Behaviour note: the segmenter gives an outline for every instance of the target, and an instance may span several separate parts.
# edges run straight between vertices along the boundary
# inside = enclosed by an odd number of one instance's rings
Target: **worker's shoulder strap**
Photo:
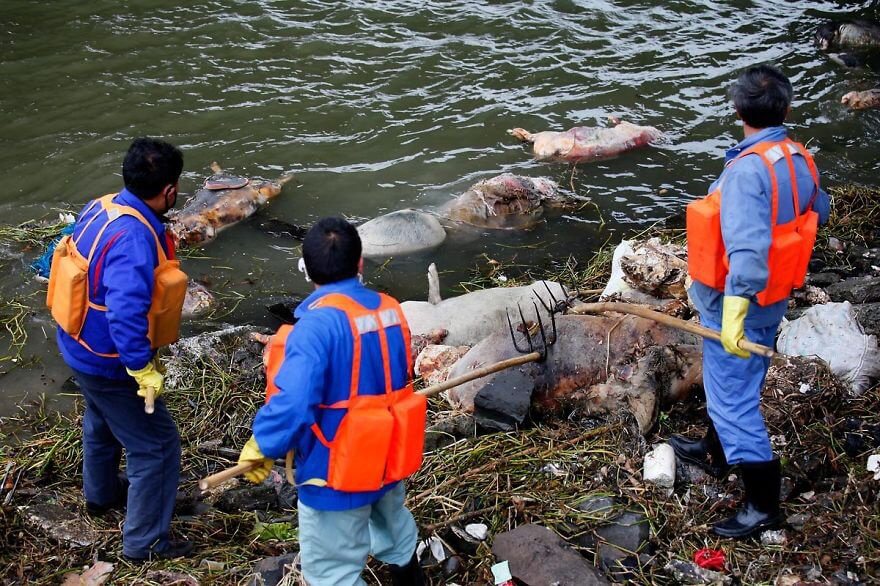
[[[279,327],[275,334],[269,338],[264,355],[264,365],[266,369],[266,392],[265,401],[268,403],[272,396],[276,394],[279,390],[274,382],[274,378],[278,373],[283,363],[285,355],[286,343],[289,336],[293,329],[292,325],[285,324]]]
[[[113,200],[117,194],[111,193],[94,200],[82,215],[87,215],[96,205],[100,205],[108,218],[95,237],[86,258],[90,264],[99,242],[105,231],[113,221],[123,216],[132,216],[147,227],[154,239],[160,264],[166,261],[167,257],[158,235],[150,222],[137,210],[133,207],[115,203]],[[90,225],[99,217],[101,213],[96,213],[88,221],[74,242],[78,244]]]
[[[789,172],[793,203],[793,212],[796,220],[801,214],[797,182],[794,164],[792,155],[797,154],[804,158],[813,181],[813,190],[808,207],[810,209],[818,193],[819,183],[818,171],[812,156],[803,145],[786,137],[779,141],[764,141],[756,144],[740,153],[731,163],[750,155],[757,155],[764,165],[770,177],[771,187],[771,221],[773,226],[777,225],[779,185],[775,168],[775,163],[784,158],[786,162]]]
[[[398,302],[388,295],[378,293],[380,297],[380,305],[374,309],[367,308],[347,295],[340,293],[330,293],[310,304],[309,309],[334,308],[344,312],[352,326],[353,334],[362,335],[383,328],[405,324],[405,318]]]
[[[409,329],[400,304],[390,296],[380,293],[380,305],[370,310],[343,293],[330,293],[310,304],[309,309],[334,308],[344,312],[349,322],[353,340],[353,357],[349,399],[354,399],[358,394],[358,386],[360,379],[362,336],[375,331],[379,337],[387,395],[392,392],[391,367],[386,328],[400,325],[403,336],[406,359],[407,377],[412,368],[410,347],[411,343]],[[335,408],[347,407],[349,401],[341,401],[328,407]]]

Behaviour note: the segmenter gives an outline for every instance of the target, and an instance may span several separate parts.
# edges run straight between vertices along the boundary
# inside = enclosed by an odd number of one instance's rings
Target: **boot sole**
[[[760,524],[744,532],[740,531],[729,531],[721,529],[715,526],[712,527],[712,531],[717,535],[728,538],[740,539],[747,538],[764,531],[778,528],[782,523],[782,516],[778,514],[778,516]]]

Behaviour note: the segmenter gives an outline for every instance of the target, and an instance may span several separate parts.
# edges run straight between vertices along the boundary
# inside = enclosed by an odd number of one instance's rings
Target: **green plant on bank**
[[[16,244],[31,249],[40,249],[50,240],[59,235],[62,229],[69,225],[72,221],[73,214],[67,210],[55,210],[55,217],[29,221],[14,226],[8,225],[0,225],[0,243]]]
[[[831,211],[829,221],[826,226],[820,228],[820,241],[826,241],[830,235],[844,241],[857,242],[863,245],[877,237],[877,232],[880,227],[880,188],[857,185],[844,185],[831,188],[828,191],[831,198]]]

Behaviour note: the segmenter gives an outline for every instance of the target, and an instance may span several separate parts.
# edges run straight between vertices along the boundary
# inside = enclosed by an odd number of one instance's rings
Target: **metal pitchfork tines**
[[[555,319],[555,312],[550,310],[538,296],[539,301],[549,313],[551,321],[552,333],[548,338],[537,303],[533,302],[533,306],[535,310],[537,328],[538,332],[534,336],[537,340],[539,334],[541,342],[537,344],[533,342],[533,334],[531,329],[523,313],[521,306],[517,303],[517,308],[521,321],[520,327],[525,335],[527,344],[527,347],[521,347],[514,330],[509,312],[506,312],[509,329],[513,345],[518,352],[526,355],[537,354],[535,360],[540,362],[546,359],[547,352],[548,348],[555,344],[557,337],[557,333]]]
[[[545,302],[541,296],[535,292],[535,295],[537,299],[548,313],[552,316],[556,313],[563,313],[571,307],[573,298],[570,296],[569,292],[563,284],[559,283],[563,295],[563,299],[557,299],[552,290],[545,280],[541,281],[548,294],[552,303]]]

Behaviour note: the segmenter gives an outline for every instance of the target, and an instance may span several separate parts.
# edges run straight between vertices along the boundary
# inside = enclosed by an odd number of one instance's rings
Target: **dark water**
[[[741,136],[724,90],[740,69],[764,61],[779,63],[795,84],[796,98],[790,121],[795,136],[814,151],[827,186],[846,181],[876,183],[880,112],[851,113],[838,104],[843,92],[875,86],[880,76],[875,70],[844,70],[811,46],[812,31],[827,17],[877,16],[867,2],[724,1],[352,2],[231,1],[181,3],[166,1],[33,2],[4,0],[0,5],[0,217],[7,224],[45,216],[57,207],[78,207],[93,196],[119,189],[121,157],[133,136],[154,134],[180,145],[186,154],[182,191],[193,194],[215,160],[234,173],[271,178],[293,171],[297,178],[260,216],[305,225],[326,214],[343,214],[359,220],[404,207],[435,208],[478,180],[504,172],[549,176],[597,205],[553,216],[529,233],[455,233],[436,254],[368,267],[369,279],[401,298],[425,298],[424,272],[429,261],[437,261],[447,291],[490,258],[513,264],[542,264],[572,255],[585,261],[600,244],[678,212],[718,174],[722,153]],[[268,236],[252,220],[230,229],[184,266],[193,277],[208,279],[232,312],[225,321],[272,324],[262,307],[280,294],[304,294],[309,288],[293,269],[299,255],[296,242]],[[609,116],[659,127],[669,135],[669,143],[578,169],[573,179],[568,166],[538,164],[504,132],[515,126],[538,130],[605,124]],[[28,320],[30,336],[24,355],[39,357],[39,364],[0,377],[0,413],[25,392],[56,391],[66,374],[55,353],[48,317],[40,310]],[[0,291],[5,299],[20,298],[39,306],[38,287],[23,270],[26,256],[2,260]]]

